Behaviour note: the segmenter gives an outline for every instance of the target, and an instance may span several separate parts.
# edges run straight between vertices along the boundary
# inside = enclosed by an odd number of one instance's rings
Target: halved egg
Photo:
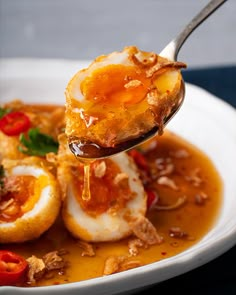
[[[4,160],[2,164],[4,168],[4,177],[2,181],[2,185],[0,197],[0,243],[10,243],[23,242],[37,238],[49,228],[54,222],[58,215],[60,209],[61,201],[58,184],[55,178],[50,172],[48,167],[46,161],[35,157],[30,157],[22,160]]]
[[[59,174],[64,175],[63,171],[67,171],[67,188],[62,211],[62,215],[65,225],[74,237],[87,241],[95,242],[102,241],[110,241],[119,240],[128,236],[132,233],[131,222],[139,216],[144,216],[146,212],[146,195],[136,167],[132,159],[127,154],[123,153],[108,159],[98,160],[90,164],[90,191],[91,195],[89,199],[83,199],[84,180],[83,165],[79,164],[75,165],[69,169],[66,167],[59,167]]]
[[[156,126],[161,130],[163,126],[163,121],[169,116],[173,106],[179,104],[179,100],[182,95],[182,78],[179,68],[187,66],[183,63],[170,61],[152,52],[144,52],[133,46],[124,48],[122,52],[116,52],[98,57],[89,67],[78,72],[69,82],[66,91],[66,133],[70,141],[77,140],[80,144],[93,143],[102,147],[114,147],[119,144],[138,137],[146,133]]]

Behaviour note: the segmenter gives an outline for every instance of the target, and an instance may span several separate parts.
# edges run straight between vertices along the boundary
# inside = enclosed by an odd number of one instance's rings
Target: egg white
[[[95,70],[99,69],[111,64],[118,64],[127,65],[125,66],[133,65],[133,62],[129,59],[129,55],[128,51],[125,50],[121,52],[114,52],[108,55],[100,57],[93,62],[89,67],[85,69],[80,71],[72,78],[67,87],[66,91],[67,92],[69,97],[71,93],[72,94],[73,98],[79,100],[77,101],[81,101],[84,99],[84,95],[82,93],[80,89],[80,87],[78,87],[85,78],[91,75],[94,71]],[[77,110],[75,107],[74,111],[76,114]]]
[[[137,169],[131,158],[127,154],[123,153],[110,158],[119,166],[122,173],[126,173],[128,176],[129,189],[136,194],[134,198],[127,202],[126,207],[119,210],[115,214],[108,211],[98,215],[92,216],[85,212],[77,200],[72,184],[68,184],[67,195],[65,199],[62,212],[64,222],[67,228],[72,234],[74,236],[83,240],[95,242],[119,240],[128,236],[132,233],[131,227],[129,221],[138,216],[146,214],[146,194],[138,175]]]
[[[57,182],[54,177],[45,167],[41,167],[34,163],[30,164],[19,164],[16,166],[6,170],[6,175],[29,175],[33,176],[37,178],[43,175],[47,177],[48,183],[41,191],[38,199],[31,210],[26,212],[15,220],[10,222],[4,222],[0,223],[0,243],[11,243],[22,242],[30,240],[37,238],[49,228],[54,222],[59,212],[61,203],[59,191]]]

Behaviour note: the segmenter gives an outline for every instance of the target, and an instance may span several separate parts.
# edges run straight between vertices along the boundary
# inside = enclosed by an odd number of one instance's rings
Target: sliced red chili
[[[132,157],[139,168],[146,170],[148,169],[148,165],[146,160],[142,153],[135,149],[133,149],[129,151],[129,155]]]
[[[28,265],[27,261],[24,258],[17,254],[10,251],[4,250],[0,250],[0,286],[4,286],[15,285],[24,281]]]
[[[147,189],[145,190],[147,194],[147,208],[148,210],[152,208],[157,202],[158,201],[158,197],[156,193],[155,191],[154,193],[154,191],[150,189]]]
[[[28,117],[28,116],[21,112],[13,112],[8,114],[7,114],[0,119],[0,130],[5,134],[9,136],[14,136],[18,135],[23,132],[27,131],[30,127],[30,121]]]

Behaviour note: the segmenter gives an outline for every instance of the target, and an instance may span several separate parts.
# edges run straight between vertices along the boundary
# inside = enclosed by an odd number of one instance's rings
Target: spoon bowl
[[[172,103],[171,109],[163,120],[163,126],[155,125],[152,129],[148,130],[145,134],[141,134],[137,137],[122,142],[111,147],[105,147],[93,142],[85,140],[84,141],[75,137],[71,137],[69,140],[69,147],[72,153],[77,157],[83,159],[96,159],[109,157],[121,152],[123,152],[135,147],[136,146],[141,144],[152,137],[158,133],[162,133],[162,130],[178,111],[183,103],[185,94],[185,88],[184,81],[182,80],[180,89],[173,105]],[[159,55],[171,61],[176,61],[180,49],[187,38],[200,24],[216,10],[219,6],[223,4],[227,0],[212,0],[203,8],[181,32],[181,33],[166,46]]]
[[[121,152],[126,151],[137,146],[146,141],[155,135],[159,132],[162,132],[156,124],[151,130],[144,134],[136,138],[125,141],[113,147],[104,147],[96,143],[88,141],[80,141],[75,137],[70,139],[69,147],[72,152],[76,157],[84,159],[97,159],[109,157]],[[172,107],[170,114],[164,118],[163,123],[163,127],[170,121],[180,108],[184,101],[185,93],[185,85],[182,79],[180,91],[174,105]]]

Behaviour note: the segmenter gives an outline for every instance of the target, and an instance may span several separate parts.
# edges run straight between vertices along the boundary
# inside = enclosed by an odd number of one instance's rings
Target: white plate
[[[57,286],[30,288],[1,287],[4,294],[33,294],[46,295],[79,294],[102,295],[128,292],[146,286],[163,281],[193,269],[217,257],[232,247],[236,242],[236,183],[235,179],[236,171],[236,113],[234,109],[201,88],[186,84],[186,98],[182,108],[173,120],[169,123],[168,128],[194,144],[204,151],[213,161],[224,181],[224,200],[220,215],[214,227],[199,243],[180,254],[164,260],[117,274],[74,283]],[[64,91],[69,80],[78,69],[86,66],[88,62],[82,61],[16,59],[0,60],[0,103],[18,98],[28,102],[53,103],[65,104]]]

